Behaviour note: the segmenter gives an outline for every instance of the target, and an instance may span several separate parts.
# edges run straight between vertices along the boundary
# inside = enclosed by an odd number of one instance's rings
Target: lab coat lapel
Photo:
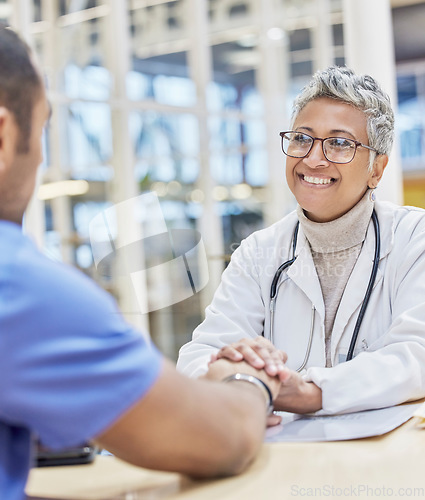
[[[309,244],[301,228],[300,227],[296,252],[297,258],[288,271],[287,275],[304,293],[312,303],[324,323],[325,311],[323,297],[320,284],[312,256]]]

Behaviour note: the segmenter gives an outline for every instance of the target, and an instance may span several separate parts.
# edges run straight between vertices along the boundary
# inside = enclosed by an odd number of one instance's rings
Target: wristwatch
[[[260,379],[252,375],[241,373],[235,373],[221,380],[226,383],[236,381],[240,381],[250,383],[254,385],[260,389],[264,395],[266,400],[267,410],[267,415],[272,414],[274,409],[272,393],[268,385]]]

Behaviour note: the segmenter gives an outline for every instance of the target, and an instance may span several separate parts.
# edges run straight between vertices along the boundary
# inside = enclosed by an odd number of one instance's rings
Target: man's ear
[[[377,187],[383,175],[385,169],[388,163],[389,159],[387,155],[377,155],[374,162],[373,166],[373,170],[369,178],[368,185],[369,188],[373,189]]]
[[[16,144],[18,137],[18,128],[13,114],[5,106],[0,106],[0,174],[6,169],[13,159],[16,148]]]

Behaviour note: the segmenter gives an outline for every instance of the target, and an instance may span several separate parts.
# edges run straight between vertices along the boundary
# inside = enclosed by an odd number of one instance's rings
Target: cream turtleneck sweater
[[[368,189],[362,199],[348,212],[339,218],[330,222],[320,223],[313,222],[306,217],[301,207],[297,206],[297,214],[304,233],[310,245],[312,255],[320,283],[324,300],[325,310],[325,339],[326,367],[332,366],[331,359],[331,336],[335,318],[344,290],[362,247],[374,206],[374,202],[370,198]]]

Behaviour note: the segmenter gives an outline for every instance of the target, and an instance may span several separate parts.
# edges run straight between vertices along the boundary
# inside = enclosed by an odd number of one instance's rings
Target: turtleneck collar
[[[306,217],[302,208],[298,204],[297,209],[297,213],[301,226],[306,237],[310,244],[313,251],[321,253],[326,253],[344,250],[351,248],[363,242],[365,238],[367,229],[372,213],[374,207],[374,203],[369,196],[370,190],[368,189],[365,194],[357,204],[344,215],[334,220],[328,222],[322,223],[313,222]]]

